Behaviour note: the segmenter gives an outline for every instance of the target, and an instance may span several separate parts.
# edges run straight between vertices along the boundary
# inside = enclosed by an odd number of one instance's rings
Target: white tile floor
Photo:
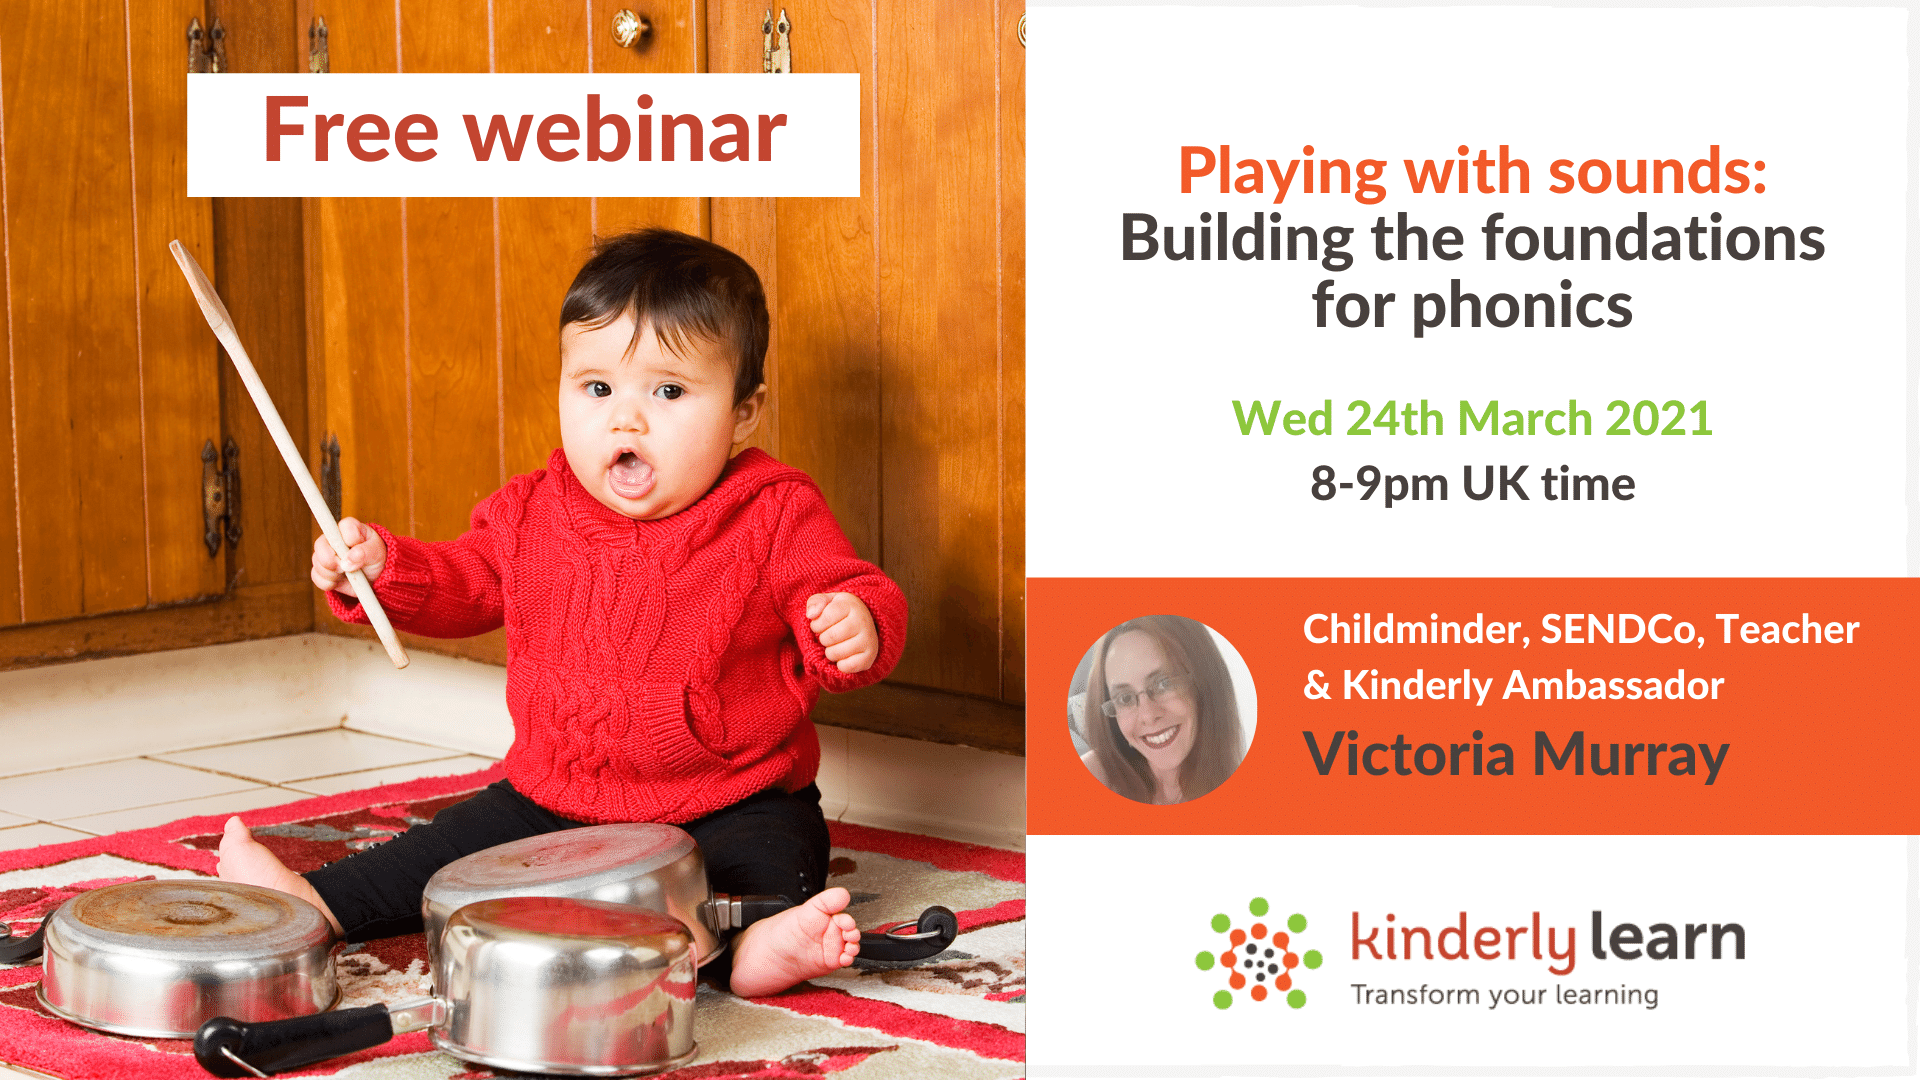
[[[158,825],[187,816],[240,812],[355,789],[425,777],[470,772],[486,767],[494,760],[452,748],[336,728],[9,776],[0,776],[0,850],[9,850]],[[72,758],[84,761],[88,748],[82,735],[76,738]]]

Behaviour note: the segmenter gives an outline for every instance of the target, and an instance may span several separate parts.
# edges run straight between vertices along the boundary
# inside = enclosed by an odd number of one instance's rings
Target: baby
[[[859,948],[845,888],[824,888],[829,844],[815,779],[821,750],[809,714],[821,689],[839,692],[876,682],[895,666],[903,647],[907,608],[900,590],[875,567],[857,558],[811,479],[754,448],[731,454],[758,426],[768,395],[761,376],[770,329],[757,274],[736,254],[699,238],[652,228],[602,242],[576,277],[561,309],[559,412],[563,445],[540,471],[517,477],[474,509],[470,531],[452,542],[425,543],[345,518],[346,566],[362,568],[396,627],[431,636],[468,636],[506,625],[509,654],[507,701],[516,729],[503,780],[389,841],[302,876],[290,871],[233,817],[220,846],[219,877],[278,889],[312,901],[350,941],[419,930],[423,885],[445,863],[511,840],[586,824],[644,821],[679,824],[701,844],[713,889],[730,894],[785,894],[798,905],[735,934],[728,955],[703,969],[742,996],[767,995],[850,964]],[[323,538],[315,544],[312,577],[342,620],[367,621],[340,562]]]

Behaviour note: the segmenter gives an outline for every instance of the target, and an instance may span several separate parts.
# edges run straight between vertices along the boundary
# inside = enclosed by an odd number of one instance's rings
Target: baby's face
[[[635,322],[624,315],[597,330],[571,324],[561,331],[561,377],[558,402],[563,446],[569,465],[583,486],[602,504],[632,519],[657,520],[686,509],[711,489],[726,465],[734,445],[746,439],[757,425],[764,387],[736,406],[733,401],[734,370],[720,343],[690,340],[684,357],[666,350],[653,332],[645,332],[629,354]]]

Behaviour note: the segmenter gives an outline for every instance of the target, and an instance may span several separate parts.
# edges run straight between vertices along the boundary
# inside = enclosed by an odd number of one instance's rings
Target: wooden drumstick
[[[177,239],[169,245],[213,333],[225,348],[326,539],[344,565],[349,549],[303,458],[234,329],[230,315],[203,269]],[[410,661],[363,571],[356,568],[346,572],[357,596],[396,668],[405,668]]]

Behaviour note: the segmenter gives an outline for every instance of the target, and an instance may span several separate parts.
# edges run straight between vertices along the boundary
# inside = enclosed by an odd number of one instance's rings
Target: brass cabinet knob
[[[621,9],[614,14],[611,29],[612,37],[616,44],[623,48],[629,47],[651,33],[651,24],[645,17],[637,15],[630,9]]]

